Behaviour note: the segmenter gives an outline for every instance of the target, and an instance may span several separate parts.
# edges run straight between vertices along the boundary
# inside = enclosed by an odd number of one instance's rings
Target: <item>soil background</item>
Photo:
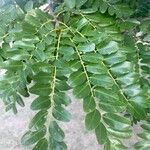
[[[11,111],[7,112],[5,112],[5,108],[2,102],[2,100],[0,100],[0,150],[32,150],[32,147],[23,147],[20,142],[21,136],[27,131],[29,122],[35,114],[36,113],[31,110],[30,109],[30,105],[33,100],[34,100],[35,97],[36,96],[32,95],[28,98],[24,98],[24,103],[25,101],[26,106],[23,108],[18,107],[18,114],[14,115]],[[85,114],[83,113],[82,104],[82,100],[77,100],[74,96],[73,98],[72,93],[71,90],[68,94],[70,95],[72,99],[72,103],[71,104],[67,109],[71,112],[72,116],[72,120],[68,123],[61,123],[61,125],[65,132],[66,133],[65,140],[68,146],[68,150],[103,150],[102,146],[98,145],[94,134],[92,131],[90,132],[85,129],[84,122],[84,118]],[[128,147],[129,150],[133,150],[132,145],[136,142],[138,138],[135,134],[139,132],[140,130],[139,126],[134,126],[134,133],[132,138],[128,140],[124,141]]]

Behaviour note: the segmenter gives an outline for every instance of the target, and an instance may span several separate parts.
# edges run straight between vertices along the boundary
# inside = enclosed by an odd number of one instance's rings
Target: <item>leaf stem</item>
[[[56,84],[57,68],[58,67],[54,66],[53,81],[52,79],[51,86],[51,90],[52,90],[49,96],[50,96],[51,106],[49,110],[48,109],[47,121],[46,128],[47,126],[47,131],[46,136],[48,140],[49,138],[49,126],[50,122],[55,118],[52,116],[52,112],[54,107],[55,102],[54,101],[55,88]],[[55,60],[57,60],[59,55],[58,51],[59,51],[60,44],[61,34],[61,30],[58,37],[57,47],[56,48],[56,53]]]
[[[124,92],[120,88],[117,82],[116,81],[110,71],[108,70],[108,73],[110,77],[112,78],[113,81],[119,90],[121,94],[124,98],[131,105],[126,97],[124,94]],[[80,15],[90,21],[89,22],[93,28],[95,29],[97,28],[91,23],[91,21],[87,18],[81,12]],[[107,67],[104,62],[102,62],[104,66]],[[96,53],[97,51],[96,50],[93,51]],[[86,70],[85,66],[84,66],[84,70]],[[82,61],[82,57],[80,56]],[[88,81],[91,81],[88,79]],[[80,53],[78,52],[79,54],[80,55]],[[88,38],[87,41],[88,41]],[[86,37],[85,37],[86,38]],[[78,50],[77,51],[78,51]],[[82,62],[83,62],[83,61]],[[87,73],[86,74],[87,74]]]
[[[58,22],[63,25],[67,28],[68,28],[70,32],[74,35],[75,35],[75,34],[69,26],[68,26],[64,23],[60,21]],[[77,30],[75,28],[75,32],[79,34],[80,36],[85,38],[85,36]]]
[[[90,92],[93,99],[95,100],[95,99],[92,86],[87,72],[86,68],[84,64],[84,61],[82,60],[82,56],[81,56],[79,51],[78,50],[76,46],[75,47],[76,51],[78,56],[80,60],[80,62],[83,68],[83,70],[85,74],[87,81],[88,84],[90,88]],[[96,108],[100,111],[100,114],[102,114],[100,110],[99,109],[99,107],[97,101],[95,101],[96,105]],[[71,38],[70,40],[73,42],[73,41]]]

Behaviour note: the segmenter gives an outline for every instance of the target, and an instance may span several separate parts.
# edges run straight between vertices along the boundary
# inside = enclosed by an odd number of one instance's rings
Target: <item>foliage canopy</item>
[[[54,1],[43,11],[38,7],[46,3],[45,0],[3,0],[0,6],[0,18],[1,22],[0,29],[0,69],[4,69],[5,73],[0,79],[0,94],[6,106],[6,111],[11,110],[17,114],[17,105],[24,106],[23,97],[29,97],[30,93],[37,95],[31,105],[31,109],[37,112],[29,125],[29,129],[22,138],[22,145],[34,145],[32,150],[66,150],[67,146],[64,141],[65,135],[63,131],[59,125],[59,121],[68,122],[71,118],[71,113],[67,111],[66,107],[72,102],[65,92],[72,89],[75,96],[83,101],[83,109],[85,113],[85,125],[88,130],[94,130],[98,143],[104,145],[104,150],[114,150],[127,149],[121,140],[132,137],[132,126],[138,122],[142,122],[143,132],[138,136],[142,139],[134,145],[135,149],[145,150],[150,148],[150,98],[149,94],[150,76],[150,49],[149,45],[150,39],[150,35],[149,0],[74,0]],[[54,15],[50,14],[48,9],[54,10]]]

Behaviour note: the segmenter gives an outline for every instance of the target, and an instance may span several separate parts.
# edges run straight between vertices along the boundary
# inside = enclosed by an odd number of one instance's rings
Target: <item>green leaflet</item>
[[[92,75],[90,78],[92,84],[96,86],[101,86],[105,88],[109,88],[108,89],[112,87],[114,83],[113,83],[112,79],[108,76],[104,74],[100,74],[102,75]]]
[[[34,117],[31,121],[29,125],[29,129],[32,129],[33,128],[38,130],[43,127],[45,122],[46,122],[46,117],[48,113],[47,111],[39,111]]]
[[[52,139],[50,139],[50,149],[56,149],[67,150],[67,145],[63,142],[58,142]]]
[[[136,150],[142,149],[143,150],[149,149],[150,147],[149,140],[150,142],[150,135],[149,137],[150,133],[149,135],[150,131],[150,123],[149,125],[150,120],[149,113],[147,117],[145,122],[144,120],[141,126],[143,131],[139,134],[137,135],[141,138],[137,143],[136,142],[134,146]]]
[[[114,53],[119,50],[118,43],[114,41],[111,41],[108,43],[109,44],[99,50],[100,54],[105,55],[109,55],[113,53]]]
[[[79,0],[76,0],[76,7],[79,8],[87,2],[87,0],[81,0],[83,1]]]
[[[108,138],[107,140],[107,131],[104,125],[100,122],[96,129],[95,130],[96,137],[99,144],[103,144],[107,142]]]
[[[147,140],[150,140],[150,136],[148,132],[147,131],[143,131],[145,132],[138,134],[139,137]]]
[[[119,130],[120,132],[120,130],[124,131],[130,128],[131,123],[129,119],[126,118],[116,114],[105,113],[107,114],[103,115],[103,118],[106,124],[107,124],[111,127],[110,128],[117,130]]]
[[[89,112],[93,111],[95,109],[96,105],[94,98],[91,96],[92,97],[87,97],[84,99],[83,100],[83,107],[84,111],[88,113]]]
[[[128,86],[128,89],[127,87],[123,89],[124,93],[131,97],[133,97],[139,95],[141,91],[140,85],[139,84],[136,84]]]
[[[112,67],[111,70],[114,74],[118,74],[121,75],[129,73],[132,69],[133,67],[131,63],[127,61],[124,62],[120,64],[118,64]]]
[[[102,2],[100,6],[100,9],[101,13],[105,13],[107,11],[108,5],[106,2]]]
[[[32,15],[26,15],[25,20],[25,21],[30,23],[32,25],[36,27],[40,27],[41,25],[41,24],[38,20],[37,18]]]
[[[42,149],[47,150],[48,150],[48,141],[44,138],[42,139],[37,143],[33,149],[34,150],[44,150]]]
[[[70,60],[74,53],[74,49],[73,48],[68,46],[69,47],[66,46],[64,46],[60,48],[59,52],[62,54],[63,54],[63,58],[68,61],[69,60]]]
[[[83,98],[88,97],[88,96],[90,93],[90,88],[88,83],[86,83],[75,87],[73,91],[74,95],[78,98]]]
[[[23,24],[22,22],[22,27],[24,31],[29,33],[33,33],[33,34],[37,32],[35,27],[32,25],[26,22],[24,22]],[[19,44],[19,46],[20,46],[20,45]]]
[[[96,128],[99,124],[100,122],[101,116],[98,110],[96,108],[95,110],[87,114],[85,118],[85,125],[88,130],[92,130]]]
[[[145,130],[146,130],[150,131],[150,126],[147,121],[146,123],[145,121],[145,123],[140,126]]]
[[[27,2],[25,6],[25,10],[28,11],[32,10],[33,8],[33,1],[31,0]]]
[[[71,102],[71,100],[69,96],[62,92],[57,93],[57,91],[54,96],[54,100],[57,105],[62,105],[62,104],[66,106],[68,106]]]
[[[23,100],[20,95],[16,94],[15,93],[14,98],[18,104],[22,107],[26,106],[25,105]]]
[[[17,104],[18,104],[22,107],[26,106],[25,105],[22,96],[27,97],[29,96],[28,90],[26,86],[26,81],[24,81],[22,76],[20,76],[22,72],[22,70],[17,70],[17,71],[13,69],[14,70],[10,69],[12,70],[7,71],[9,70],[4,71],[5,72],[3,76],[1,73],[0,82],[0,90],[1,90],[0,94],[3,99],[4,103],[6,107],[6,111],[10,110],[12,109],[15,114],[18,112],[17,109]],[[2,71],[3,73],[3,70],[1,70]]]
[[[80,30],[85,26],[88,24],[88,20],[86,18],[82,18],[78,23],[77,25],[77,29]],[[83,37],[83,39],[84,39],[84,38]]]
[[[109,134],[115,136],[113,137],[119,138],[126,139],[131,137],[132,135],[132,131],[131,130],[123,131],[119,131],[109,128],[107,128],[107,130]]]
[[[21,84],[17,87],[17,90],[21,95],[25,97],[29,97],[29,95],[27,87]]]
[[[150,70],[149,72],[150,68],[149,69],[150,60],[149,62],[150,50],[149,45],[145,43],[146,44],[142,43],[138,43],[137,45],[139,50],[139,54],[141,59],[141,64],[142,62],[141,67],[141,74],[143,79],[147,81],[148,81],[148,86],[150,83],[150,79],[149,81],[150,75]]]
[[[41,84],[37,83],[30,88],[30,93],[36,94],[42,96],[46,96],[50,94],[51,92],[51,88],[49,84]]]
[[[21,140],[22,144],[28,146],[26,145],[31,145],[36,143],[38,141],[43,138],[46,133],[46,128],[45,127],[37,131],[31,132],[33,131],[29,131],[24,134]]]
[[[81,45],[80,45],[77,47],[79,51],[86,52],[84,53],[89,52],[96,50],[95,49],[95,44],[93,43],[85,43]]]
[[[71,114],[66,110],[62,107],[60,106],[56,106],[53,108],[53,112],[52,113],[55,118],[60,121],[67,122],[69,122],[71,118]]]
[[[31,109],[33,110],[46,109],[50,108],[51,103],[50,98],[49,96],[40,96],[34,100],[31,105]]]
[[[54,121],[50,123],[49,128],[49,132],[53,139],[54,139],[59,142],[62,142],[63,141],[65,136],[63,131],[62,130],[55,121]]]
[[[131,16],[134,12],[133,11],[126,3],[122,3],[121,6],[118,1],[113,1],[115,2],[110,1],[106,1],[102,0],[101,3],[100,8],[100,12],[102,13],[106,13],[107,9],[109,11],[107,12],[111,15],[117,14],[115,15],[119,18]]]
[[[30,56],[28,52],[26,52],[23,50],[13,50],[9,51],[11,50],[6,50],[5,54],[4,54],[6,58],[10,58],[15,61],[19,61],[25,59],[29,59]]]
[[[106,112],[113,113],[119,113],[126,109],[126,107],[125,107],[123,102],[118,101],[110,102],[109,103],[106,101],[101,101],[99,105],[99,108]]]
[[[142,106],[139,105],[138,102],[134,101],[136,102],[130,101],[130,105],[128,105],[128,109],[130,113],[138,119],[142,119],[146,117],[146,113]]]
[[[10,61],[0,62],[0,69],[5,69],[15,71],[23,69],[23,63],[21,61],[17,61],[9,60]]]
[[[137,74],[134,72],[130,73],[129,73],[123,76],[118,77],[117,80],[119,83],[126,87],[127,86],[137,82],[138,78],[137,79]]]
[[[88,40],[86,38],[78,35],[76,35],[73,37],[73,41],[78,43],[82,42],[86,42]],[[80,28],[81,28],[81,27],[80,26]]]
[[[47,58],[45,53],[40,49],[36,49],[32,52],[32,56],[33,54],[37,59],[41,61],[45,61]]]
[[[114,138],[112,139],[108,142],[104,144],[104,148],[107,150],[114,149],[119,149],[124,150],[128,148],[125,146],[124,145],[119,139],[116,139]]]
[[[72,1],[68,0],[65,0],[65,4],[68,8],[73,9],[74,8],[76,4],[76,0],[70,0]]]
[[[32,50],[35,48],[34,44],[21,41],[16,41],[13,45],[14,48],[22,48]]]
[[[149,140],[144,140],[142,141],[141,141],[135,144],[134,146],[136,150],[145,150],[150,148],[150,145]]]
[[[105,58],[105,62],[106,61],[108,65],[114,65],[125,61],[126,60],[126,56],[125,55],[120,53],[121,52],[117,52],[117,53],[111,55]]]
[[[94,74],[107,74],[107,70],[106,65],[105,67],[101,61],[100,63],[94,64],[90,64],[86,65],[87,71]]]
[[[34,76],[33,79],[34,81],[42,84],[46,84],[52,80],[51,74],[46,72],[40,72]]]
[[[70,89],[69,85],[66,83],[66,81],[57,80],[56,83],[56,89],[60,90],[61,91],[66,91]]]
[[[83,55],[82,58],[83,60],[91,63],[95,63],[96,64],[102,60],[103,60],[103,59],[102,55],[94,53],[90,54],[92,53],[87,53]]]
[[[83,84],[86,80],[86,76],[84,72],[80,71],[76,71],[78,72],[74,72],[70,75],[69,80],[70,85],[73,87]]]
[[[69,67],[73,68],[72,69],[72,71],[76,71],[81,68],[82,68],[80,61],[76,60],[71,61],[69,63]]]
[[[0,62],[4,61],[3,60],[1,56],[0,57]]]
[[[96,98],[97,97],[99,99],[100,103],[101,101],[107,103],[107,102],[112,103],[116,103],[116,105],[119,104],[119,95],[118,94],[103,88],[99,88],[101,87],[95,89],[95,94],[94,92]]]
[[[114,24],[114,20],[112,18],[108,17],[105,16],[99,13],[95,13],[95,14],[86,15],[87,18],[92,22],[100,23],[98,24],[103,27],[108,26]]]

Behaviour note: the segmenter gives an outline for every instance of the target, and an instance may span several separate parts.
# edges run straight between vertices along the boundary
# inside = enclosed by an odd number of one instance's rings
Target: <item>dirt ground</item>
[[[33,94],[30,98],[24,100],[26,104],[26,108],[19,108],[19,112],[17,115],[13,115],[13,113],[11,112],[5,112],[2,102],[0,100],[0,150],[30,150],[33,148],[27,147],[23,147],[20,142],[20,139],[23,134],[27,129],[28,128],[28,124],[30,120],[34,114],[30,109],[30,104],[34,98]],[[67,123],[62,123],[62,126],[66,134],[66,138],[65,140],[68,146],[68,150],[102,150],[103,148],[99,145],[97,144],[95,136],[92,132],[88,132],[85,128],[84,123],[84,114],[82,110],[82,105],[81,100],[77,100],[71,95],[73,94],[69,94],[72,98],[72,102],[71,104],[68,108],[72,114],[72,118],[71,122]],[[132,150],[131,145],[137,140],[137,136],[133,135],[133,137],[129,140],[125,141],[125,143],[129,146],[129,150]],[[134,129],[136,133],[139,132],[139,127],[135,125]]]

